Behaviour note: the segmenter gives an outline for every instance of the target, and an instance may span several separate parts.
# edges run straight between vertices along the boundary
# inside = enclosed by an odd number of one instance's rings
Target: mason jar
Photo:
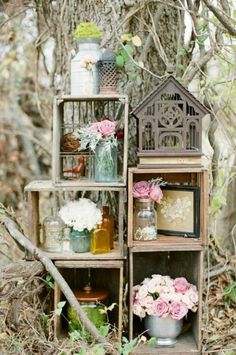
[[[151,199],[136,199],[135,201],[134,218],[134,240],[142,240],[144,241],[149,240],[153,240],[157,239],[157,219],[156,212],[154,206],[154,201]]]
[[[94,165],[95,173],[95,181],[98,182],[115,182],[118,180],[117,171],[117,146],[114,145],[110,147],[108,142],[101,142],[96,146],[95,151],[95,167]]]

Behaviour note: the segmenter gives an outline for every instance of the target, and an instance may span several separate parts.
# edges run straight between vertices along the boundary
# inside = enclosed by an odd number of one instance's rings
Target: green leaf
[[[62,301],[57,304],[57,308],[55,309],[54,313],[59,316],[60,315],[61,315],[63,307],[65,306],[66,302],[67,301]]]
[[[153,347],[155,347],[157,343],[157,341],[156,337],[151,337],[148,341],[147,343],[149,343],[147,344]]]
[[[127,53],[128,55],[132,56],[132,55],[134,51],[134,49],[132,48],[133,47],[127,44],[124,46],[124,49]]]
[[[49,275],[47,275],[46,278],[46,284],[53,289],[55,289],[55,286],[53,280],[52,282],[52,277]]]
[[[117,57],[116,55],[116,66],[119,68],[123,68],[124,66],[125,60],[124,62],[124,57],[122,55],[118,55]]]
[[[142,44],[142,42],[139,36],[135,35],[137,36],[135,36],[132,38],[132,42],[136,47],[140,47]]]
[[[185,68],[182,64],[178,64],[177,68],[178,66],[178,70],[179,69],[183,71],[185,70]]]
[[[236,303],[236,282],[232,282],[229,286],[224,289],[224,297],[229,300]]]
[[[131,41],[133,37],[132,34],[128,33],[129,34],[123,34],[121,37],[122,41]]]
[[[182,48],[180,48],[178,54],[180,56],[186,56],[188,52],[187,51],[184,47]]]
[[[103,325],[99,327],[99,332],[102,336],[106,337],[108,335],[109,331],[109,326],[107,325]]]

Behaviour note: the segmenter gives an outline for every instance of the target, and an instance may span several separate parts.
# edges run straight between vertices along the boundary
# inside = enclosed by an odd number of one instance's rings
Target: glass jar
[[[63,237],[63,233],[65,226],[65,225],[61,218],[57,215],[57,211],[54,209],[51,216],[46,217],[43,222],[43,248],[45,251],[52,252],[60,252],[61,250],[61,242]]]
[[[91,250],[90,250],[92,254],[96,254],[109,253],[110,251],[110,234],[108,229],[102,226],[102,224],[98,224],[93,230],[91,236]]]
[[[64,228],[64,236],[62,240],[61,247],[63,253],[70,253],[71,251],[70,239],[71,229],[69,227],[65,227],[67,228]]]
[[[151,199],[136,199],[135,201],[134,220],[134,240],[153,240],[157,239],[157,221],[156,212],[154,206],[154,201]]]
[[[82,253],[89,252],[90,250],[90,232],[86,229],[85,229],[81,231],[75,230],[71,231],[70,236],[70,242],[71,250],[76,253]]]
[[[117,181],[117,146],[112,145],[108,142],[101,142],[96,146],[95,151],[95,181],[98,182],[113,182]]]
[[[108,321],[107,317],[106,312],[100,312],[105,310],[105,305],[101,303],[106,300],[108,296],[108,292],[106,290],[98,289],[93,289],[90,285],[86,285],[82,291],[78,290],[74,290],[75,297],[76,297],[84,311],[87,315],[90,320],[98,329]],[[69,325],[71,330],[82,329],[82,325],[80,321],[76,311],[70,306],[68,306],[68,313]]]
[[[114,222],[113,218],[109,213],[109,207],[107,206],[103,206],[102,211],[102,227],[108,229],[109,233],[110,245],[110,249],[113,249],[114,237]]]

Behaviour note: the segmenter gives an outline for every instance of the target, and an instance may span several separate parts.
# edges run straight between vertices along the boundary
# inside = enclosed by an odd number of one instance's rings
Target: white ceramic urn
[[[99,93],[99,84],[98,61],[101,56],[101,51],[99,45],[101,40],[97,38],[80,38],[78,41],[79,46],[79,50],[77,54],[71,61],[71,95],[76,96],[88,96],[95,95]]]

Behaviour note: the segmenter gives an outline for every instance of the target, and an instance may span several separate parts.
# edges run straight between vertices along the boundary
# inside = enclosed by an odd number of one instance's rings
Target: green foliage
[[[135,351],[135,347],[138,345],[138,338],[135,338],[130,341],[125,337],[122,337],[122,343],[117,345],[116,349],[119,353],[120,354],[124,355],[128,355],[134,352]]]
[[[52,275],[47,274],[49,275],[46,275],[46,280],[45,281],[47,285],[53,289],[55,289],[55,285],[51,276]]]
[[[81,38],[99,38],[99,40],[102,36],[102,33],[96,24],[92,22],[81,22],[77,27],[74,33],[74,36],[76,39]]]
[[[154,347],[156,346],[157,341],[156,337],[151,337],[147,342],[149,346]]]
[[[229,286],[224,289],[224,299],[228,301],[230,301],[236,303],[236,281],[232,282],[231,282]]]
[[[66,301],[62,301],[57,304],[57,308],[55,309],[54,314],[60,316],[62,312],[62,310],[66,303]]]
[[[124,34],[121,36],[122,44],[116,53],[116,65],[118,69],[118,70],[122,71],[123,70],[127,73],[128,77],[129,80],[134,81],[137,85],[141,85],[142,83],[142,78],[137,72],[137,66],[144,68],[143,62],[140,62],[136,63],[134,59],[135,51],[136,53],[136,48],[141,46],[142,42],[139,36],[128,33],[129,34]]]

